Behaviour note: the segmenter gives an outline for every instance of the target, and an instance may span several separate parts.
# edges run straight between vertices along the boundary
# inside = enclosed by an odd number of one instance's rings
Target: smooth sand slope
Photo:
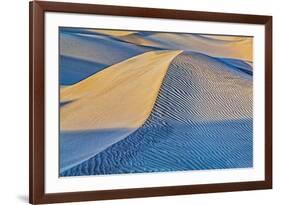
[[[215,57],[233,58],[247,61],[252,62],[253,55],[252,52],[253,42],[251,37],[219,36],[204,35],[192,34],[187,34],[165,33],[156,33],[154,34],[147,35],[143,37],[143,38],[151,41],[157,43],[159,47],[164,48],[175,49],[179,49],[187,51],[192,51],[199,52]]]
[[[168,70],[153,108],[149,117],[141,127],[124,139],[114,144],[90,159],[61,174],[64,176],[106,174],[173,171],[193,170],[253,167],[252,126],[252,74],[244,69],[243,65],[215,58],[198,53],[188,52],[181,54],[174,58]]]
[[[61,130],[60,141],[61,172],[93,156],[102,150],[130,134],[141,126],[149,116],[157,97],[161,85],[170,63],[181,51],[151,51],[124,61],[107,68],[84,80],[76,84],[61,89],[60,99],[63,105],[60,110],[60,126]]]

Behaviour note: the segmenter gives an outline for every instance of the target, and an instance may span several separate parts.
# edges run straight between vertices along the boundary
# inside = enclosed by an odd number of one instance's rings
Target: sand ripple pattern
[[[126,138],[120,141],[88,160],[62,173],[61,176],[93,175],[131,173],[177,171],[235,168],[245,168],[253,166],[252,100],[252,73],[245,70],[245,64],[235,63],[231,60],[214,58],[200,53],[187,52],[179,55],[172,61],[151,114],[145,123],[137,130]]]

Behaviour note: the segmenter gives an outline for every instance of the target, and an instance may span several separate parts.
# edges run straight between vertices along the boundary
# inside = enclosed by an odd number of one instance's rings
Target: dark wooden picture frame
[[[86,4],[64,3],[34,1],[29,4],[30,14],[30,36],[29,34],[30,50],[29,58],[30,64],[30,106],[30,121],[29,158],[30,162],[29,169],[29,193],[30,203],[34,204],[66,202],[113,199],[174,195],[204,193],[262,189],[272,189],[272,17],[268,16],[222,13],[191,11],[159,9],[111,6]],[[127,189],[63,193],[46,194],[44,188],[45,184],[44,177],[44,157],[45,153],[44,142],[44,115],[45,96],[44,85],[45,81],[44,76],[44,16],[45,12],[60,12],[90,14],[95,14],[132,17],[144,17],[168,19],[174,19],[236,23],[259,24],[265,26],[265,111],[265,143],[264,147],[265,151],[265,181],[257,181],[229,183],[177,186]]]

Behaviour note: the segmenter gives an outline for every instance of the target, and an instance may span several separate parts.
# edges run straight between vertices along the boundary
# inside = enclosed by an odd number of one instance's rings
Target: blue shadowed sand
[[[78,59],[73,57],[65,56],[60,56],[60,75],[59,73],[60,79],[60,85],[69,85],[74,84],[90,76],[107,67],[107,65],[90,61]]]

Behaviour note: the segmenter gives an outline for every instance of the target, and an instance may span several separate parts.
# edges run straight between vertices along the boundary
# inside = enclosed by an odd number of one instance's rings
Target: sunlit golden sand
[[[149,115],[156,100],[157,95],[169,65],[173,58],[183,51],[153,51],[134,57],[112,66],[74,85],[61,89],[61,102],[71,102],[60,108],[60,126],[62,131],[81,130],[110,129],[117,128],[131,128],[136,129],[140,127]]]

